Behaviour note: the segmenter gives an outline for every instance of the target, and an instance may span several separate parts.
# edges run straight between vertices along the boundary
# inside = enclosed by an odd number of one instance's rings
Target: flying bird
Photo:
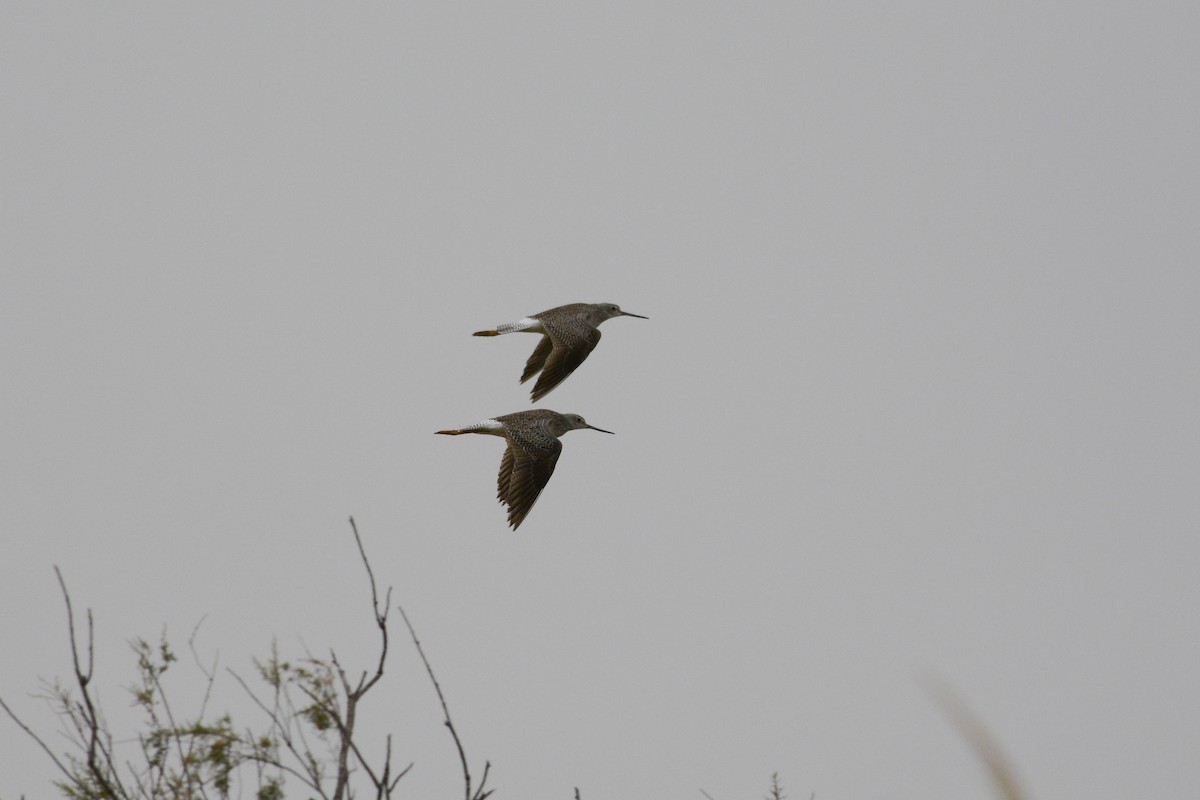
[[[515,531],[528,514],[553,473],[562,448],[559,437],[571,430],[588,429],[611,433],[588,424],[578,414],[564,414],[544,409],[534,409],[500,416],[461,428],[437,431],[438,434],[453,435],[473,433],[503,436],[508,444],[502,458],[498,479],[498,500],[508,508],[508,523]]]
[[[474,336],[495,336],[516,332],[529,332],[542,334],[542,338],[527,361],[520,382],[524,383],[536,374],[541,373],[531,393],[532,401],[536,402],[565,380],[587,358],[602,337],[597,327],[607,319],[619,316],[627,316],[649,319],[643,316],[623,311],[616,305],[609,303],[573,303],[550,309],[514,322],[499,325],[494,329],[475,332]]]

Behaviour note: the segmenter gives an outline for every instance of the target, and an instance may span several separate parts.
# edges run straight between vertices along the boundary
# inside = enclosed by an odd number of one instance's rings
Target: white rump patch
[[[466,428],[464,430],[473,432],[490,434],[503,436],[504,427],[502,423],[495,419],[487,419]]]
[[[545,332],[539,320],[531,317],[527,317],[512,323],[508,323],[497,326],[496,331],[501,334],[527,331],[541,333]]]

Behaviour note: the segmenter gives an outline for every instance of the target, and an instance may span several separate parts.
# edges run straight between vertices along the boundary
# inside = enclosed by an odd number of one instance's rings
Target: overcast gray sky
[[[1200,230],[1200,9],[1186,2],[637,3],[156,4],[6,3],[0,8],[2,409],[0,416],[0,693],[44,731],[54,718],[29,692],[69,667],[54,565],[61,565],[78,605],[96,611],[100,695],[115,724],[127,721],[128,639],[166,632],[180,644],[202,618],[198,647],[245,674],[277,636],[284,655],[335,647],[344,663],[369,665],[375,646],[366,590],[345,518],[354,513],[377,571],[417,624],[473,759],[491,759],[497,798],[701,798],[758,798],[775,770],[795,798],[985,798],[992,792],[974,756],[922,690],[923,675],[944,675],[992,728],[1036,798],[1192,797],[1200,783],[1200,372],[1197,367]],[[530,407],[518,377],[534,337],[471,338],[470,332],[568,302],[612,301],[651,320],[613,319],[589,362],[538,406],[579,413],[617,436],[571,432],[552,483],[518,533],[508,531],[493,489],[503,443],[486,437],[437,438],[432,431]],[[363,721],[366,743],[391,730],[411,797],[458,792],[457,761],[415,654],[398,636],[386,681]],[[14,726],[0,719],[0,794],[49,797],[52,766]],[[237,686],[222,678],[213,705],[255,723]],[[198,678],[181,663],[179,691]]]

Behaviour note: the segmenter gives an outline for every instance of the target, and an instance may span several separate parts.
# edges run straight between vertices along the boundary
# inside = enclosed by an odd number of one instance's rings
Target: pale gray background
[[[27,691],[68,669],[66,635],[52,564],[61,564],[78,604],[98,613],[98,683],[113,723],[127,723],[128,639],[167,631],[180,646],[200,619],[199,648],[246,674],[276,635],[285,654],[334,646],[346,663],[368,666],[376,645],[346,516],[356,514],[381,582],[393,584],[420,629],[476,766],[491,758],[497,798],[645,798],[758,798],[776,769],[795,798],[985,798],[991,791],[974,756],[922,690],[923,675],[945,675],[992,727],[1037,798],[1193,797],[1200,786],[1200,442],[1197,314],[1200,192],[1200,8],[1193,2],[638,3],[124,4],[5,3],[0,13],[3,120],[0,693],[45,731],[53,718]],[[471,331],[571,301],[614,301],[652,320],[612,320],[589,363],[539,405],[578,413],[618,434],[570,433],[555,479],[520,532],[508,532],[493,493],[500,441],[432,436],[434,430],[529,407],[516,379],[535,338],[472,339]],[[398,634],[389,675],[362,723],[369,744],[390,729],[412,798],[458,793],[456,758],[413,650]],[[0,720],[0,793],[49,797],[50,764],[9,722]],[[256,721],[236,686],[223,677],[213,706]],[[197,675],[183,663],[173,686],[194,686]]]

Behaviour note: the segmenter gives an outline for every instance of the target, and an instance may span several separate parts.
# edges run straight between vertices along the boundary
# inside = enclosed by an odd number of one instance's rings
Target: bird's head
[[[611,434],[614,432],[595,427],[587,423],[582,416],[575,414],[566,414],[562,415],[568,426],[567,430],[584,429],[590,429]]]
[[[621,316],[628,316],[645,319],[649,319],[647,317],[623,311],[618,305],[610,303],[593,304],[589,313],[589,321],[594,325],[598,325],[599,323],[611,318]]]

